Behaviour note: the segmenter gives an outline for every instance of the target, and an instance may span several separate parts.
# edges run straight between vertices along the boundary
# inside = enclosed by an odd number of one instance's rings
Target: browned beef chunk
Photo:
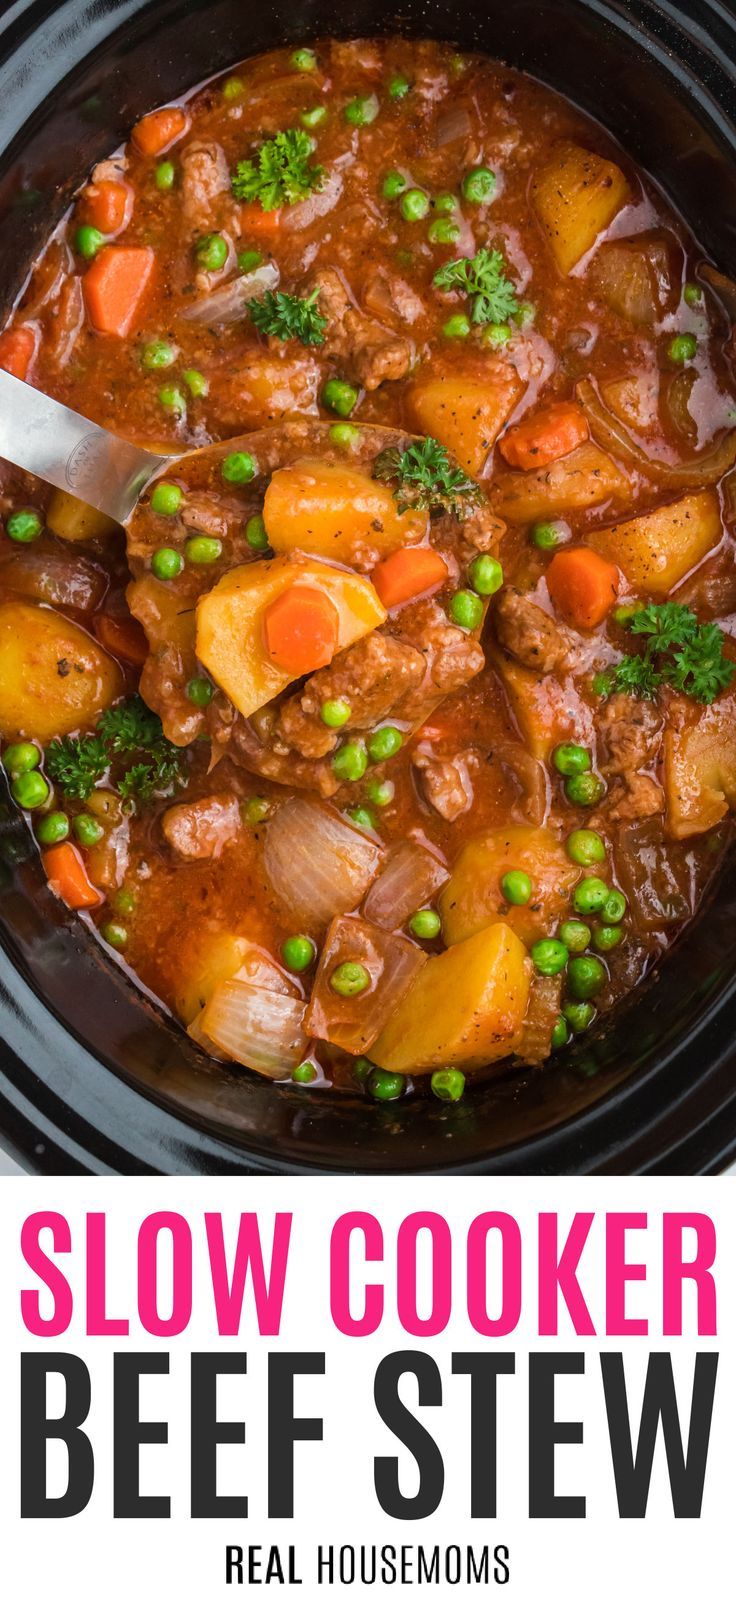
[[[221,793],[171,807],[165,812],[162,821],[162,831],[171,848],[184,860],[199,860],[216,858],[241,829],[241,822],[238,798],[234,793]]]
[[[209,730],[215,756],[227,755],[236,765],[281,784],[316,792],[328,799],[340,786],[328,762],[318,758],[304,758],[275,735],[272,726],[276,714],[272,711],[257,714],[264,719],[259,733],[252,721],[245,721],[224,698],[214,700],[207,713]]]
[[[408,691],[419,686],[424,676],[426,663],[423,654],[407,643],[378,632],[374,632],[338,654],[328,667],[309,678],[300,692],[287,699],[279,711],[276,727],[281,738],[305,757],[321,757],[333,750],[339,735],[322,721],[320,711],[324,701],[339,698],[347,700],[351,709],[349,728],[369,728],[390,714]]]
[[[607,809],[601,820],[634,822],[643,818],[663,813],[665,804],[664,790],[656,780],[645,773],[628,772],[615,782],[607,797]]]
[[[429,804],[446,820],[453,821],[470,809],[473,801],[472,773],[478,769],[479,757],[475,750],[468,748],[449,758],[435,758],[432,754],[419,752],[415,755],[413,764],[419,775],[419,781],[423,792]]]
[[[193,140],[181,151],[181,182],[180,186],[181,212],[185,224],[194,230],[203,232],[212,228],[215,212],[220,213],[222,206],[222,197],[230,198],[230,177],[228,161],[222,148],[216,141],[201,141]]]
[[[385,380],[400,380],[409,370],[413,354],[411,343],[407,339],[388,330],[377,321],[364,315],[355,305],[338,273],[331,269],[320,269],[309,282],[307,291],[317,290],[320,310],[328,319],[323,355],[341,360],[350,376],[369,390],[374,390]]]
[[[501,589],[494,602],[493,616],[497,639],[503,649],[521,664],[531,670],[546,674],[562,668],[567,658],[569,647],[567,638],[545,611],[519,589],[508,586]]]
[[[639,700],[631,695],[620,693],[612,696],[606,703],[597,722],[598,737],[601,745],[601,769],[604,774],[625,774],[648,765],[656,759],[660,744],[662,723],[658,708],[652,702]]]
[[[396,715],[407,721],[422,720],[424,715],[431,711],[441,698],[465,685],[482,670],[485,660],[480,643],[450,622],[441,607],[434,600],[426,600],[404,609],[397,620],[397,630],[401,638],[423,652],[426,660],[425,676],[420,686],[413,692],[407,693],[396,710]]]

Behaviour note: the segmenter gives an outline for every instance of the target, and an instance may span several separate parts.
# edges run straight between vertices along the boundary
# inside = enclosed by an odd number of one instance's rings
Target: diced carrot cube
[[[82,280],[88,317],[94,328],[101,333],[125,337],[129,332],[149,283],[154,265],[154,253],[150,247],[127,247],[109,245],[100,251]]]
[[[134,144],[143,156],[152,157],[159,155],[181,137],[189,126],[189,117],[182,107],[172,106],[154,111],[143,117],[133,129],[131,138]]]
[[[44,868],[49,885],[53,893],[74,911],[98,906],[103,898],[101,894],[90,881],[81,854],[69,841],[49,849],[43,856]]]
[[[547,585],[552,601],[566,619],[581,630],[592,630],[604,620],[616,601],[620,585],[620,574],[617,567],[589,548],[581,547],[563,549],[554,556],[546,574]]]
[[[427,547],[409,547],[397,551],[378,564],[372,574],[372,580],[384,608],[391,609],[442,585],[447,580],[448,572],[446,563],[434,549]]]
[[[5,331],[0,337],[0,367],[17,378],[23,380],[25,379],[36,348],[36,337],[34,332],[29,326],[19,326]]]
[[[572,452],[588,439],[589,431],[587,419],[582,409],[575,402],[560,402],[538,412],[510,429],[500,441],[499,449],[508,464],[523,470],[541,468]]]
[[[80,200],[80,211],[85,221],[107,236],[112,236],[120,232],[128,223],[131,210],[132,195],[128,186],[116,181],[110,180],[88,185],[83,191]]]

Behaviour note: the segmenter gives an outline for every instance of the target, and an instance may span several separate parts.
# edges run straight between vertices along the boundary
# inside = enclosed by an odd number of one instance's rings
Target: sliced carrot
[[[587,419],[582,409],[575,402],[559,402],[541,410],[508,431],[499,443],[500,452],[510,465],[523,470],[541,468],[570,453],[588,439],[589,431]]]
[[[615,602],[620,587],[620,574],[617,567],[589,548],[577,547],[562,550],[554,556],[546,574],[547,585],[551,599],[560,612],[573,625],[583,630],[592,630],[603,621]]]
[[[43,865],[51,891],[69,907],[75,910],[90,908],[99,904],[103,897],[90,881],[80,852],[68,841],[47,851],[43,857]]]
[[[240,225],[241,233],[245,239],[252,237],[259,240],[268,240],[278,233],[280,226],[281,210],[264,211],[259,203],[242,204],[240,211]]]
[[[124,228],[129,220],[131,208],[131,193],[127,185],[113,180],[108,180],[88,185],[82,192],[80,200],[80,213],[85,221],[106,236],[116,235]]]
[[[4,332],[0,337],[0,367],[17,378],[24,380],[26,376],[35,351],[36,339],[33,330],[27,326],[19,326]]]
[[[94,626],[95,634],[98,640],[106,650],[118,659],[135,666],[142,666],[146,661],[149,650],[147,637],[140,623],[131,616],[120,617],[104,614],[96,618]]]
[[[436,551],[427,547],[408,547],[397,551],[378,564],[372,574],[372,581],[385,608],[391,609],[415,597],[439,586],[447,580],[448,572],[446,563]]]
[[[296,677],[312,672],[328,664],[337,649],[339,622],[337,608],[328,594],[312,587],[297,583],[286,589],[266,610],[264,620],[266,643],[269,655],[283,670]]]
[[[189,119],[185,111],[179,107],[173,106],[160,109],[144,116],[135,126],[132,131],[132,141],[143,156],[152,157],[161,153],[182,136],[189,124]]]
[[[82,279],[87,312],[91,323],[98,332],[124,337],[129,331],[152,274],[154,263],[154,253],[150,247],[114,246],[103,247]]]

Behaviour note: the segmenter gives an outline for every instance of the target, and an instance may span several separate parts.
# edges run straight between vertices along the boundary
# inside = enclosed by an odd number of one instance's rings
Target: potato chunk
[[[664,747],[664,776],[666,800],[666,828],[671,837],[682,839],[711,830],[736,804],[736,692],[727,691],[710,706],[702,707],[684,699],[673,701],[668,714]]]
[[[502,917],[526,945],[551,932],[565,910],[570,893],[579,878],[579,870],[570,860],[555,835],[547,828],[512,824],[469,840],[460,853],[449,880],[438,900],[445,942],[450,946],[460,942]],[[512,869],[524,870],[532,881],[532,898],[526,906],[509,906],[501,892],[501,878]]]
[[[509,521],[523,524],[538,520],[549,519],[566,512],[592,507],[613,497],[625,497],[629,489],[628,480],[609,455],[590,440],[558,461],[535,471],[502,473],[494,484],[492,501],[494,513]]]
[[[546,762],[553,746],[566,738],[590,746],[594,740],[594,729],[590,708],[580,696],[572,676],[559,677],[553,674],[540,676],[497,650],[492,656],[520,733],[528,750],[537,761]]]
[[[506,923],[499,921],[427,961],[371,1049],[371,1059],[378,1065],[399,1073],[426,1074],[443,1065],[456,1064],[469,1071],[506,1057],[520,1043],[529,993],[531,965],[522,941]]]
[[[610,224],[629,199],[629,186],[623,173],[615,164],[571,142],[559,144],[531,182],[531,202],[559,269],[565,275],[591,250],[599,236]]]
[[[278,553],[299,550],[352,566],[366,560],[368,565],[404,546],[421,542],[429,526],[428,512],[410,509],[401,514],[391,489],[360,469],[314,460],[305,460],[275,471],[265,494],[263,517],[271,547]]]
[[[675,237],[668,232],[650,231],[629,239],[621,239],[603,243],[593,261],[588,280],[594,293],[616,313],[636,325],[645,326],[654,324],[676,308],[680,293],[682,254]]]
[[[93,725],[103,710],[123,693],[122,677],[118,665],[87,632],[55,611],[38,605],[8,601],[0,606],[0,732],[6,736],[24,736],[44,742]]]
[[[322,592],[332,601],[337,613],[337,650],[347,647],[385,621],[386,614],[370,581],[301,556],[283,556],[233,568],[197,603],[197,657],[245,718],[281,693],[293,677],[268,656],[263,622],[267,609],[291,587],[298,586]]]
[[[587,535],[590,546],[620,567],[630,583],[651,593],[664,596],[720,541],[722,529],[718,498],[715,490],[705,489],[626,522]]]
[[[55,489],[50,500],[46,516],[46,526],[57,536],[69,542],[86,543],[109,536],[113,533],[123,531],[116,522],[67,492]]]
[[[523,394],[524,386],[516,369],[511,365],[501,361],[489,365],[483,373],[453,370],[442,376],[419,381],[411,388],[408,399],[410,415],[417,430],[434,437],[453,453],[459,464],[472,476],[479,476],[498,435]]]

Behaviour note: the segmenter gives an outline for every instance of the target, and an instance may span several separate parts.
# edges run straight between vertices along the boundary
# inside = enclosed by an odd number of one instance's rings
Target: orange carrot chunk
[[[372,574],[372,581],[384,607],[391,609],[415,597],[438,587],[447,580],[448,573],[446,563],[434,549],[425,547],[409,547],[397,551],[378,564]]]
[[[592,630],[602,622],[616,601],[620,583],[620,574],[617,567],[589,548],[577,547],[563,550],[554,556],[546,574],[547,585],[551,599],[562,615],[574,626],[582,630]]]
[[[136,666],[143,666],[148,656],[148,640],[140,623],[131,616],[115,616],[104,614],[96,618],[94,628],[97,639],[108,652],[125,663]]]
[[[188,126],[189,120],[185,111],[181,107],[171,106],[154,111],[142,118],[133,129],[131,138],[134,144],[142,155],[149,157],[157,156],[182,136]]]
[[[82,192],[80,200],[80,212],[85,222],[97,229],[106,236],[111,236],[120,232],[125,226],[129,217],[131,194],[128,187],[122,183],[110,180],[88,185]]]
[[[35,334],[29,326],[20,326],[4,332],[0,337],[0,367],[17,378],[25,380],[35,350]]]
[[[264,620],[266,644],[269,655],[282,669],[295,677],[307,674],[328,664],[334,655],[338,642],[339,617],[336,606],[327,594],[307,585],[297,583],[286,589],[266,610]]]
[[[90,323],[98,332],[124,337],[128,334],[151,277],[154,264],[154,253],[150,247],[107,246],[100,251],[83,278],[85,302]]]
[[[101,893],[90,883],[81,853],[68,841],[47,851],[43,857],[43,865],[49,885],[53,893],[69,907],[75,910],[90,908],[99,904],[103,898]]]
[[[278,232],[280,225],[281,209],[265,211],[260,203],[243,204],[240,209],[240,226],[241,234],[246,240],[253,237],[259,240],[267,240]]]
[[[511,466],[524,470],[541,468],[567,455],[588,439],[589,431],[587,419],[582,409],[575,402],[560,402],[543,409],[509,430],[499,442],[500,453]]]

